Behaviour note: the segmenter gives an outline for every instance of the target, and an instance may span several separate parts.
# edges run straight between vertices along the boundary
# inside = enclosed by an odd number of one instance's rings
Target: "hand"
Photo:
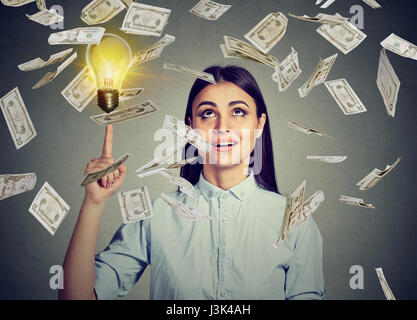
[[[105,204],[108,199],[113,195],[122,184],[126,175],[126,165],[123,163],[120,167],[102,178],[85,186],[85,199],[94,204],[98,205]],[[106,128],[103,148],[101,157],[92,159],[87,165],[84,174],[87,174],[91,172],[97,171],[113,163],[115,160],[112,156],[113,130],[112,125],[107,125]]]

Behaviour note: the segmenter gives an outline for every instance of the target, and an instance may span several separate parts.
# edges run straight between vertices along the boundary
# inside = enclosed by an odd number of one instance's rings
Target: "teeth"
[[[219,143],[221,144],[217,144],[217,146],[231,146],[235,144],[236,143]]]

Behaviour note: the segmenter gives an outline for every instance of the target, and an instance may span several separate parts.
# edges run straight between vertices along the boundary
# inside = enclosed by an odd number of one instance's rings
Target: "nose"
[[[228,118],[220,115],[217,120],[216,123],[216,125],[214,129],[215,133],[220,134],[224,133],[228,133],[230,132]]]

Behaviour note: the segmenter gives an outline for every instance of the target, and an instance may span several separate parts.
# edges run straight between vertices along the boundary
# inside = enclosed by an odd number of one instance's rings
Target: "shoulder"
[[[313,217],[314,216],[308,216],[307,219],[293,230],[290,235],[288,241],[291,247],[294,249],[298,247],[307,245],[309,246],[313,246],[317,245],[322,246],[322,237],[319,229]]]

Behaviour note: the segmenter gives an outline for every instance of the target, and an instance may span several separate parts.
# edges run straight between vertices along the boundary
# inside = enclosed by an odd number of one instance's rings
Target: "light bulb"
[[[124,78],[128,71],[132,57],[132,53],[130,47],[126,41],[117,35],[105,33],[102,38],[99,45],[89,44],[86,51],[86,61],[89,68],[94,75],[97,89],[98,106],[104,111],[108,113],[112,111],[118,106],[119,98],[119,91],[121,88]]]

